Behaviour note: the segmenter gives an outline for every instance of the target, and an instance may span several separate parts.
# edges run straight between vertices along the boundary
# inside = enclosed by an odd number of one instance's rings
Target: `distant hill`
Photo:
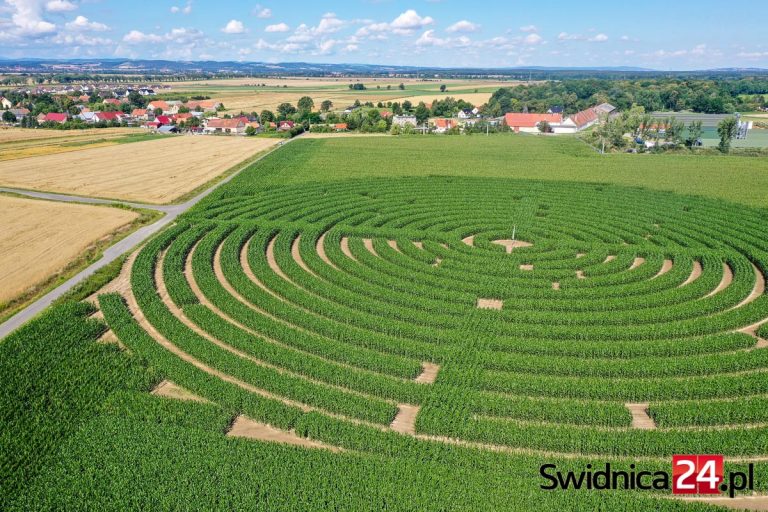
[[[499,68],[450,68],[365,64],[336,64],[293,62],[276,63],[227,61],[195,61],[100,59],[0,59],[0,73],[49,73],[126,74],[225,74],[251,76],[284,75],[307,76],[353,76],[357,75],[374,76],[418,76],[426,78],[490,76],[496,76],[526,79],[537,79],[559,77],[586,77],[596,76],[613,77],[662,76],[677,75],[682,76],[768,74],[768,70],[755,68],[730,68],[694,71],[663,71],[639,67],[626,66],[570,67],[532,66]]]

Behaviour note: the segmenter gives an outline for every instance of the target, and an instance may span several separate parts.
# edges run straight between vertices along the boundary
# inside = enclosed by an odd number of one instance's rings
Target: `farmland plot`
[[[275,145],[279,140],[237,137],[179,136],[115,146],[96,148],[62,154],[40,156],[0,162],[0,186],[4,186],[53,192],[155,203],[171,202],[223,173],[240,162]]]
[[[0,195],[0,215],[3,227],[0,231],[0,304],[5,303],[64,268],[91,244],[137,218],[137,213],[121,209],[73,204],[66,204],[12,197]]]

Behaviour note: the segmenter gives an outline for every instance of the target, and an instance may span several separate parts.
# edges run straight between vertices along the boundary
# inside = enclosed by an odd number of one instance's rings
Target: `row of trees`
[[[660,119],[655,118],[641,107],[636,106],[620,115],[610,118],[602,119],[595,129],[586,135],[601,151],[612,150],[620,150],[640,145],[644,148],[647,141],[653,142],[652,147],[657,150],[682,146],[692,148],[700,145],[703,132],[702,120],[691,121],[686,128],[685,122],[677,120],[674,116]],[[718,134],[720,138],[719,148],[722,153],[729,153],[731,142],[736,136],[738,129],[738,122],[735,117],[729,117],[722,120],[718,126]]]
[[[500,89],[493,94],[487,106],[487,115],[499,116],[509,112],[520,112],[526,108],[532,112],[543,113],[553,106],[563,106],[566,113],[573,113],[604,102],[611,103],[620,110],[627,110],[634,105],[642,106],[647,111],[679,111],[686,110],[705,113],[732,113],[736,111],[749,111],[757,109],[760,103],[766,104],[762,95],[768,93],[768,80],[753,78],[730,80],[660,79],[628,80],[591,79],[556,81],[530,85],[522,85]]]

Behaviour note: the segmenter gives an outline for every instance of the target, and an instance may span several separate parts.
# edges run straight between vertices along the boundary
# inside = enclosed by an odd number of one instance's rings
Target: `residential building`
[[[395,115],[392,119],[392,124],[400,126],[401,128],[408,124],[412,125],[415,128],[417,124],[417,120],[415,116],[411,115]]]
[[[245,124],[242,119],[236,118],[238,119],[209,119],[205,125],[203,131],[207,134],[234,134],[239,135],[244,133],[245,129]]]
[[[524,132],[531,133],[535,133],[539,132],[539,127],[540,123],[545,122],[549,123],[550,125],[562,123],[562,114],[556,114],[521,113],[507,113],[503,119],[504,124],[509,128],[516,133]]]
[[[435,126],[434,133],[444,133],[451,129],[458,127],[458,122],[454,119],[448,119],[440,118],[434,121]]]
[[[3,109],[10,109],[13,105],[13,103],[8,99],[3,96],[0,96],[0,107]]]
[[[68,121],[69,117],[67,113],[49,113],[47,114],[40,114],[36,120],[40,123],[53,122],[62,124]]]

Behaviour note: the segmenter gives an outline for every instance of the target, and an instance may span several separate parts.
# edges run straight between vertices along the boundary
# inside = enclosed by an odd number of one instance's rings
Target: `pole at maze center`
[[[514,244],[516,233],[516,225],[513,226],[512,243]]]

